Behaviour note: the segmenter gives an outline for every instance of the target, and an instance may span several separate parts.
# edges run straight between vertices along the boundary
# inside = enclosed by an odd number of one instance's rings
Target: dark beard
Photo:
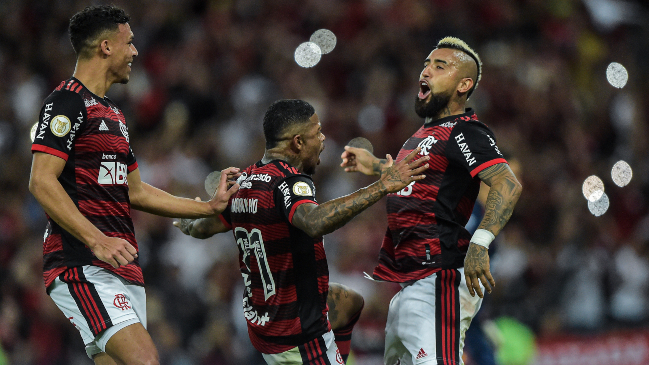
[[[424,100],[420,99],[416,95],[415,106],[415,110],[418,116],[422,118],[434,118],[439,115],[442,109],[448,106],[449,100],[450,102],[451,95],[436,94],[432,94],[429,103]]]

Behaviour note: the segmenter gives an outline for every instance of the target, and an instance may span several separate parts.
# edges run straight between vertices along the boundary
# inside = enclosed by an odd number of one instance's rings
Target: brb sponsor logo
[[[98,183],[104,185],[127,184],[127,167],[125,164],[115,161],[102,161],[99,171],[98,179]],[[114,154],[102,154],[103,160],[115,160],[117,156]]]
[[[114,305],[118,308],[124,311],[131,308],[128,298],[128,297],[123,294],[119,293],[121,294],[116,294],[114,300]]]

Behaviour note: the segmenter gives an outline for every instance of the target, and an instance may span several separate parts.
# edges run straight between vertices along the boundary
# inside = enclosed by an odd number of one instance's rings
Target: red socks
[[[349,323],[342,328],[333,331],[335,337],[335,341],[343,360],[346,364],[348,356],[350,352],[352,332],[355,325],[359,318],[362,311],[362,307],[352,318]]]

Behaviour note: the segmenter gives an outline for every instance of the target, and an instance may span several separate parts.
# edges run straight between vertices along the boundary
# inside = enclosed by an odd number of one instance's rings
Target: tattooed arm
[[[507,164],[501,163],[486,168],[477,175],[490,188],[485,205],[485,214],[478,228],[489,231],[496,237],[511,217],[515,205],[519,198],[523,188]],[[481,281],[487,292],[491,294],[491,288],[496,284],[490,272],[489,259],[487,248],[471,242],[466,255],[464,265],[466,283],[472,296],[477,292],[478,296],[484,297],[480,286]]]
[[[302,230],[312,237],[317,237],[334,231],[344,225],[355,216],[375,203],[389,193],[397,192],[407,186],[410,182],[423,179],[426,175],[420,175],[429,165],[423,163],[428,160],[428,156],[412,161],[420,150],[418,147],[400,162],[393,164],[392,158],[388,155],[387,163],[388,167],[382,171],[380,179],[376,182],[351,194],[329,201],[320,205],[312,204],[302,204],[296,208],[292,223],[296,227]]]
[[[486,200],[485,213],[483,218],[478,228],[488,230],[496,236],[502,229],[511,217],[514,207],[520,196],[522,191],[522,187],[513,172],[507,164],[501,163],[487,168],[479,173],[478,176],[490,189]]]

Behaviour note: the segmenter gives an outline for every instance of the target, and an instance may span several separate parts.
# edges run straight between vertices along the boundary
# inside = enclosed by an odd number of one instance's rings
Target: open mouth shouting
[[[420,88],[420,90],[418,94],[418,99],[423,100],[427,98],[431,92],[431,89],[428,83],[424,80],[420,80],[419,84]]]

